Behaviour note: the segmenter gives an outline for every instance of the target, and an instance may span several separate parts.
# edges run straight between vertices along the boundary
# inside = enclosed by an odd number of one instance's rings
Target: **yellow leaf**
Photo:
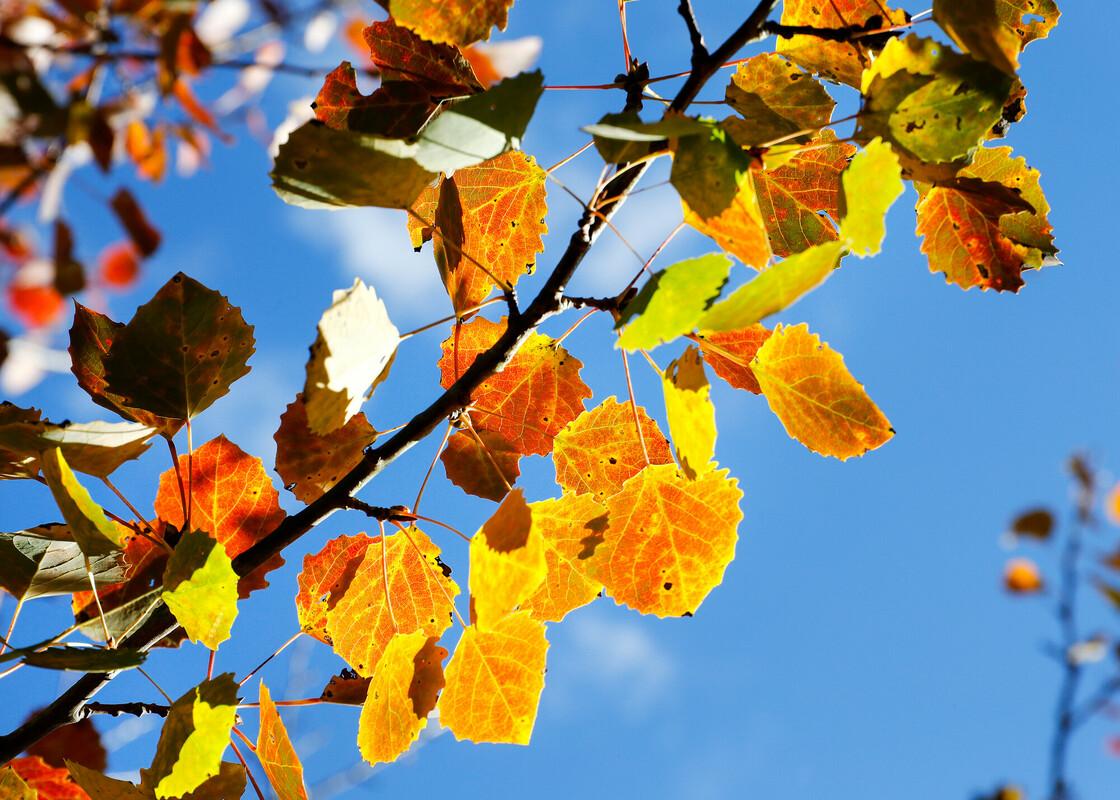
[[[690,346],[681,356],[669,365],[663,376],[663,386],[670,433],[681,468],[691,480],[714,467],[716,434],[715,410],[709,398],[710,389],[698,347]]]
[[[794,326],[778,326],[759,350],[751,367],[773,412],[778,416],[789,435],[815,452],[845,460],[878,448],[895,434],[887,419],[845,367],[842,356],[809,331],[805,324]]]
[[[0,768],[0,800],[36,800],[37,793],[29,787],[11,767]]]
[[[388,6],[391,15],[397,23],[412,30],[423,38],[436,43],[447,43],[464,46],[490,37],[491,28],[496,26],[501,30],[505,30],[509,9],[514,0],[391,0]]]
[[[602,541],[607,525],[607,510],[590,494],[577,495],[566,493],[560,498],[531,503],[534,535],[539,534],[544,548],[546,567],[545,581],[521,604],[521,608],[530,612],[535,619],[559,623],[569,611],[593,601],[603,587],[592,575],[598,560],[597,547]]]
[[[256,754],[279,800],[307,800],[307,794],[304,786],[302,766],[266,685],[261,681],[260,686],[260,724]]]
[[[371,764],[390,763],[407,751],[425,726],[428,714],[434,709],[439,690],[445,685],[441,663],[448,651],[436,645],[436,641],[418,631],[393,637],[386,649],[368,691],[359,720],[358,745],[363,758]]]
[[[609,523],[601,549],[599,574],[608,593],[615,600],[641,612],[667,617],[694,613],[709,592],[721,583],[726,567],[734,558],[738,524],[743,517],[738,505],[742,497],[736,481],[728,477],[728,470],[710,471],[693,482],[680,475],[674,465],[649,466],[625,484],[620,492],[607,500]]]
[[[238,577],[233,570],[231,560],[222,545],[205,533],[193,531],[183,535],[174,550],[165,570],[163,584],[163,599],[192,642],[200,642],[212,650],[216,650],[220,643],[230,638],[230,631],[237,615]]]
[[[479,742],[529,744],[544,680],[545,661],[548,647],[544,624],[535,620],[524,610],[505,617],[489,630],[482,630],[472,625],[464,631],[446,671],[446,687],[439,702],[440,720],[458,739]]]
[[[75,540],[86,557],[102,555],[121,550],[121,533],[117,526],[109,520],[104,511],[92,498],[88,491],[80,482],[64,457],[60,448],[55,448],[44,453],[41,459],[41,467],[44,478]]]
[[[845,212],[840,225],[840,238],[846,241],[852,253],[863,258],[879,252],[886,234],[886,215],[891,205],[904,192],[899,159],[888,144],[877,137],[854,157],[842,176],[845,204]]]
[[[530,506],[525,502],[522,490],[516,489],[508,494],[496,511],[472,539],[470,549],[470,586],[473,623],[484,629],[489,629],[536,590],[544,579],[546,572],[546,560],[540,535],[535,529]]]

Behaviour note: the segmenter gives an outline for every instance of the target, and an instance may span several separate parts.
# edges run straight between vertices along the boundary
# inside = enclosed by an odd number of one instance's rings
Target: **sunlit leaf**
[[[513,444],[501,434],[493,431],[481,429],[476,431],[462,430],[451,436],[440,457],[450,481],[468,493],[498,502],[504,498],[521,473],[519,463],[521,455]]]
[[[437,104],[426,89],[419,83],[402,81],[384,81],[378,89],[370,95],[363,95],[357,86],[355,71],[349,61],[343,61],[337,68],[328,74],[313,104],[317,119],[332,129],[397,139],[415,136],[435,113]]]
[[[325,435],[317,435],[309,427],[305,405],[301,394],[287,408],[280,420],[280,425],[273,437],[276,443],[276,471],[285,485],[303,503],[313,503],[362,460],[364,449],[374,441],[377,435],[363,413],[357,413],[341,427]]]
[[[1053,0],[973,0],[967,4],[950,0],[934,0],[933,17],[958,45],[975,56],[991,63],[1005,72],[1014,74],[1019,66],[1018,60],[1020,51],[1034,39],[1046,37],[1058,20],[1060,13]]]
[[[78,480],[58,447],[43,454],[41,460],[43,476],[67,525],[71,534],[85,556],[90,557],[109,554],[120,549],[121,533],[117,526],[109,520],[101,506],[94,501],[87,490]]]
[[[720,252],[676,262],[664,270],[654,273],[622,311],[617,325],[623,329],[616,345],[632,352],[641,349],[651,349],[662,343],[671,341],[693,330],[714,298],[718,295],[727,279],[732,261]]]
[[[424,38],[434,42],[445,42],[458,45],[466,45],[489,38],[492,27],[505,30],[509,10],[514,0],[477,0],[473,3],[466,0],[389,0],[388,7],[391,16],[400,24],[411,29]]]
[[[546,575],[545,552],[540,534],[534,530],[532,511],[519,488],[509,493],[495,512],[471,540],[469,581],[473,624],[484,630],[490,630],[506,615],[516,608],[540,586]]]
[[[761,394],[761,388],[751,368],[751,364],[758,350],[771,335],[771,330],[760,324],[756,324],[744,328],[722,332],[709,332],[699,335],[699,345],[705,360],[722,379],[735,388],[747,390],[755,394]]]
[[[297,578],[299,590],[294,600],[301,629],[312,636],[327,644],[332,644],[327,632],[327,613],[338,601],[352,580],[372,540],[364,534],[352,536],[340,536],[330,540],[319,552],[305,556],[302,569]]]
[[[457,97],[478,91],[481,87],[469,61],[457,46],[436,42],[421,36],[391,19],[373,21],[362,30],[362,38],[369,51],[371,61],[381,74],[382,83],[407,82],[419,83],[435,97]]]
[[[716,435],[715,409],[710,398],[710,389],[698,347],[690,346],[666,368],[662,381],[670,433],[681,469],[691,480],[713,468],[714,462]]]
[[[762,53],[751,58],[739,65],[726,90],[726,102],[742,116],[733,127],[727,123],[738,143],[746,145],[761,145],[808,129],[821,128],[829,122],[835,103],[821,84],[785,58],[775,53]]]
[[[872,60],[872,39],[862,39],[849,42],[836,42],[809,35],[796,35],[780,38],[777,43],[778,51],[807,69],[852,86],[859,86],[861,72]],[[868,26],[872,29],[884,28],[904,23],[909,19],[905,11],[891,9],[881,0],[831,0],[823,3],[818,0],[785,0],[780,23],[787,25],[801,25],[818,28],[845,28],[849,26]]]
[[[570,611],[594,601],[603,586],[594,576],[598,561],[597,547],[603,540],[608,521],[606,509],[590,494],[577,495],[565,493],[561,498],[530,503],[535,535],[539,536],[544,549],[546,566],[546,577],[537,590],[521,603],[521,608],[540,621],[560,622]]]
[[[0,771],[0,797],[4,800],[36,800],[38,794],[9,766],[5,766]]]
[[[904,191],[900,164],[890,145],[877,138],[870,142],[853,159],[843,174],[844,210],[840,226],[840,236],[854,255],[865,257],[879,253],[886,235],[886,215],[891,206]]]
[[[1036,564],[1031,559],[1019,557],[1009,560],[1005,567],[1003,580],[1005,589],[1014,594],[1031,594],[1041,592],[1044,586],[1044,582]]]
[[[260,728],[258,733],[256,754],[278,799],[283,800],[307,800],[307,794],[304,786],[302,766],[266,685],[261,681],[260,686]]]
[[[54,767],[44,762],[41,758],[33,756],[25,756],[14,759],[7,764],[32,791],[31,797],[40,800],[87,800],[87,796],[71,778],[67,769]]]
[[[192,531],[182,534],[168,563],[163,581],[163,599],[192,642],[200,642],[209,649],[216,650],[221,643],[229,638],[232,625],[237,615],[238,581],[229,557],[221,543],[205,533]]]

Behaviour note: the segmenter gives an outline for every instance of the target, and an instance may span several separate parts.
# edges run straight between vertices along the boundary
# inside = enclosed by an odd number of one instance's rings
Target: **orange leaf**
[[[617,601],[639,611],[663,617],[693,614],[707,595],[721,583],[725,569],[734,557],[742,494],[735,479],[728,478],[728,470],[713,470],[691,481],[680,475],[674,465],[650,466],[625,483],[621,491],[606,501],[610,524],[595,555],[601,559],[599,574],[608,593]]]
[[[163,129],[157,129],[153,134],[142,120],[132,120],[127,126],[125,136],[125,151],[136,166],[140,176],[154,182],[160,181],[166,172],[167,162],[167,153],[165,143],[165,135]]]
[[[140,256],[135,246],[130,241],[121,241],[108,246],[101,253],[99,259],[99,272],[101,281],[106,285],[118,289],[128,288],[136,281],[140,267]]]
[[[498,502],[506,495],[521,473],[519,463],[521,456],[509,441],[499,433],[483,429],[474,432],[463,430],[450,437],[446,447],[440,456],[450,481],[468,493]]]
[[[630,402],[619,403],[612,395],[591,411],[586,411],[569,424],[555,439],[554,458],[558,484],[566,490],[577,494],[593,493],[599,500],[615,494],[626,481],[649,464],[673,464],[673,457],[666,438],[642,407],[635,408]]]
[[[744,389],[755,394],[761,394],[761,389],[750,365],[758,350],[771,335],[771,330],[757,323],[746,328],[732,331],[707,333],[700,336],[700,347],[705,360],[722,379],[735,388]]]
[[[530,504],[534,534],[539,536],[544,548],[546,567],[545,580],[536,591],[521,603],[521,609],[529,611],[535,619],[559,623],[570,611],[594,601],[601,589],[601,583],[592,577],[600,560],[598,546],[603,540],[608,521],[606,509],[590,494],[575,495],[565,493],[562,497]]]
[[[280,420],[280,425],[273,438],[276,442],[276,470],[287,488],[302,502],[310,503],[318,499],[363,458],[364,448],[373,442],[377,435],[363,413],[359,412],[341,427],[325,435],[315,434],[309,427],[306,409],[300,394],[287,408]]]
[[[412,30],[424,38],[433,42],[444,42],[459,45],[467,45],[480,40],[488,39],[492,28],[505,29],[512,0],[390,0],[388,6],[391,16],[400,24]]]
[[[545,455],[551,451],[553,440],[564,427],[582,411],[582,401],[591,396],[591,390],[580,378],[582,363],[544,334],[531,334],[503,370],[483,382],[472,396],[472,418],[479,420],[482,427],[499,432],[524,454]],[[442,387],[447,388],[485,351],[495,343],[505,330],[506,320],[496,323],[484,318],[475,318],[442,344],[443,354],[439,362]]]
[[[1108,495],[1106,502],[1106,513],[1110,520],[1116,525],[1120,525],[1120,483],[1117,484]]]
[[[302,766],[266,686],[262,680],[259,687],[260,713],[260,727],[258,735],[256,754],[279,800],[307,800],[307,794],[304,787]]]
[[[89,796],[71,779],[68,769],[52,767],[37,756],[27,756],[14,759],[7,764],[35,792],[38,800],[90,800]]]
[[[778,38],[777,51],[809,70],[818,72],[827,77],[858,88],[863,69],[871,62],[865,39],[853,44],[829,41],[806,35]],[[780,23],[788,25],[801,25],[819,28],[840,28],[865,25],[871,20],[878,20],[882,28],[905,23],[908,19],[905,12],[888,9],[884,0],[830,0],[822,3],[818,0],[785,0]],[[883,13],[889,14],[889,19],[883,20]]]
[[[162,237],[158,230],[152,226],[133,194],[126,189],[122,188],[117,191],[110,200],[110,205],[118,220],[127,233],[139,252],[145,257],[151,256],[159,247]]]
[[[1032,560],[1025,558],[1014,558],[1007,562],[1004,574],[1004,586],[1009,592],[1017,594],[1028,594],[1040,592],[1043,588],[1044,582],[1036,564]]]
[[[342,535],[331,540],[317,553],[304,556],[303,568],[297,578],[299,589],[294,602],[302,631],[327,644],[332,644],[327,632],[327,613],[336,604],[349,585],[372,539],[364,534],[351,536]]]
[[[372,23],[361,32],[372,63],[381,71],[383,81],[409,81],[423,84],[435,97],[450,97],[473,93],[482,88],[475,76],[470,64],[457,47],[422,38],[408,28],[387,19]]]
[[[371,95],[363,95],[357,86],[355,71],[349,62],[344,61],[326,77],[323,85],[313,104],[316,118],[331,128],[395,138],[413,137],[437,109],[437,104],[421,84],[410,81],[386,81]]]
[[[359,720],[358,745],[363,757],[371,764],[392,762],[410,747],[426,724],[428,714],[434,709],[438,692],[445,685],[441,661],[447,656],[447,651],[437,645],[435,639],[427,638],[421,630],[411,633],[394,636],[386,648],[370,686]]]
[[[521,611],[505,617],[488,631],[471,626],[464,631],[446,671],[446,685],[439,703],[440,721],[461,741],[529,744],[544,680],[545,661],[548,647],[544,624],[533,619],[527,612]]]
[[[495,287],[494,277],[513,287],[522,275],[532,273],[538,253],[544,250],[542,236],[547,232],[545,174],[532,157],[518,151],[511,151],[478,165],[457,170],[452,178],[444,178],[438,186],[426,189],[415,202],[407,224],[415,248],[430,238],[434,239],[435,257],[455,310],[462,315],[483,301]]]
[[[415,528],[384,537],[385,550],[380,536],[371,539],[349,585],[327,613],[327,633],[336,652],[362,676],[372,676],[388,643],[396,633],[424,632],[426,636],[438,638],[452,623],[454,597],[459,594],[459,587],[448,577],[439,558],[440,551],[423,532]],[[383,575],[386,571],[388,575],[388,592]]]
[[[472,624],[488,630],[534,592],[543,582],[546,572],[545,554],[540,534],[535,528],[530,507],[525,501],[522,490],[516,489],[509,493],[495,512],[471,540],[469,578]]]
[[[63,297],[52,285],[20,285],[13,281],[7,287],[9,305],[13,312],[28,327],[46,327],[54,323],[61,317],[65,304]]]
[[[260,459],[247,454],[222,435],[199,447],[193,454],[193,471],[189,477],[191,497],[191,527],[208,533],[221,543],[232,560],[275,529],[286,516],[278,502],[278,494]],[[160,518],[181,529],[185,522],[175,469],[169,469],[161,475],[154,506],[155,512]],[[268,585],[263,576],[284,563],[278,554],[238,583],[242,598],[254,590]],[[184,485],[188,484],[188,455],[179,456],[179,467],[183,477]]]

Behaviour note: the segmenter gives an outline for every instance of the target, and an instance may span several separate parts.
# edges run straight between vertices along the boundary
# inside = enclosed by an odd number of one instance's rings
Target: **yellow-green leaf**
[[[48,486],[75,540],[86,557],[104,555],[121,549],[121,533],[119,528],[109,520],[101,506],[94,501],[86,488],[80,483],[64,457],[59,447],[43,453],[41,460],[41,469]]]
[[[840,226],[840,238],[846,241],[851,252],[863,258],[878,253],[886,236],[886,214],[891,206],[904,191],[899,160],[890,146],[877,137],[866,145],[864,149],[854,157],[842,176],[844,192],[844,211]]]
[[[5,767],[0,770],[0,800],[36,800],[38,794],[10,767]]]
[[[184,533],[176,546],[165,571],[163,599],[192,641],[202,643],[213,651],[230,636],[230,630],[237,615],[238,579],[225,548],[212,537],[199,531]]]
[[[712,469],[715,451],[716,433],[715,410],[709,397],[710,391],[699,349],[691,345],[681,356],[670,364],[663,375],[663,384],[667,416],[671,438],[682,470],[691,480]]]
[[[619,324],[623,329],[616,345],[627,350],[650,349],[692,331],[712,299],[718,295],[727,278],[731,265],[730,259],[721,253],[713,253],[679,262],[653,275],[623,311]]]

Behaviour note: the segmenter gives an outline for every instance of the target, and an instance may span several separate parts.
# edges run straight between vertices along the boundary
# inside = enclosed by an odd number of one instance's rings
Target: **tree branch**
[[[275,529],[233,560],[233,568],[239,576],[247,575],[337,511],[352,506],[352,498],[377,474],[423,439],[450,415],[469,404],[472,392],[513,357],[523,342],[543,321],[565,309],[564,291],[569,280],[649,165],[649,161],[618,165],[611,179],[596,194],[584,212],[565,249],[538,294],[522,312],[510,317],[505,331],[487,351],[483,352],[456,382],[385,442],[366,451],[364,459],[321,497],[293,515],[286,517]],[[10,733],[0,738],[0,763],[7,762],[58,727],[81,719],[91,698],[117,673],[93,673],[84,675],[53,702]],[[745,22],[713,53],[691,72],[668,108],[676,112],[687,108],[723,62],[763,34],[763,26],[778,0],[762,0]],[[150,649],[179,627],[167,607],[161,604],[142,627],[119,644],[123,647]]]
[[[91,702],[84,705],[79,715],[82,718],[94,715],[107,715],[115,717],[123,715],[129,715],[141,717],[151,713],[166,718],[170,709],[169,705],[141,702],[130,702],[111,704]]]
[[[700,65],[710,56],[695,15],[691,0],[679,0],[678,13],[683,19],[688,30],[692,50],[691,57],[691,64],[694,69]]]

